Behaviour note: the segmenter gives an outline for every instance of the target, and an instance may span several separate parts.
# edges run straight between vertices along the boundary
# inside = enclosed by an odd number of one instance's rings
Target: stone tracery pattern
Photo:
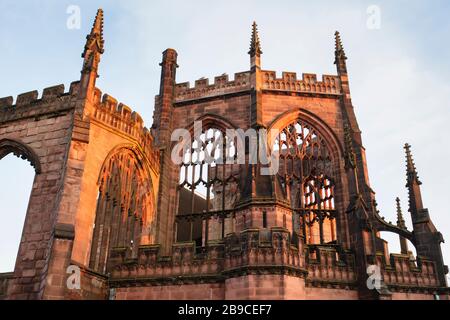
[[[103,273],[107,271],[107,263],[111,249],[118,248],[123,248],[127,250],[130,258],[134,256],[139,245],[152,243],[154,233],[152,229],[154,206],[152,199],[153,192],[141,163],[132,150],[124,148],[107,160],[101,173],[95,225],[91,251],[90,268]]]
[[[278,152],[280,163],[278,174],[287,196],[292,206],[300,218],[297,224],[297,229],[301,229],[307,243],[312,244],[319,244],[330,243],[336,240],[336,235],[334,197],[334,185],[333,180],[334,174],[331,153],[326,141],[316,129],[301,119],[296,119],[279,132],[273,147],[274,151]]]
[[[227,164],[227,159],[235,160],[237,156],[234,142],[225,137],[225,132],[212,126],[208,126],[198,138],[193,140],[183,157],[183,161],[180,167],[178,218],[189,217],[178,223],[178,241],[196,241],[197,245],[204,245],[210,238],[223,238],[230,220],[225,217],[233,208],[239,197],[238,179],[239,175],[239,164]]]

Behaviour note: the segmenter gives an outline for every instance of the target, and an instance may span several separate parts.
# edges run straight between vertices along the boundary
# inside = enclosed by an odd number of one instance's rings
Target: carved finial
[[[406,154],[407,175],[407,177],[408,184],[415,182],[419,184],[420,185],[421,183],[419,179],[417,171],[414,162],[410,148],[412,147],[407,143],[406,143],[404,147]]]
[[[86,44],[82,56],[84,59],[89,51],[98,52],[103,55],[104,50],[103,27],[103,9],[98,9],[96,17],[90,33],[86,38],[87,39]]]
[[[250,49],[248,53],[249,54],[252,56],[256,55],[258,56],[262,53],[258,31],[256,22],[253,22],[252,29],[251,41],[250,45]]]
[[[336,58],[340,58],[346,60],[347,58],[343,47],[342,42],[340,35],[340,34],[337,30],[335,33],[335,54]]]
[[[397,225],[399,228],[406,229],[406,226],[405,221],[403,217],[400,201],[399,197],[397,197],[396,200],[397,219]]]
[[[337,69],[338,74],[341,75],[347,74],[347,69],[346,62],[347,58],[343,47],[341,37],[340,38],[340,34],[337,30],[335,33],[335,62]]]
[[[94,95],[96,79],[99,77],[98,72],[101,56],[104,51],[103,26],[103,9],[98,9],[91,31],[86,38],[86,43],[82,54],[83,62],[81,73],[79,96],[82,98],[88,97],[88,99],[93,99]]]
[[[347,166],[351,167],[352,168],[356,168],[356,156],[353,147],[352,130],[347,122],[346,124],[345,122],[344,129],[345,150],[345,157],[347,162]]]

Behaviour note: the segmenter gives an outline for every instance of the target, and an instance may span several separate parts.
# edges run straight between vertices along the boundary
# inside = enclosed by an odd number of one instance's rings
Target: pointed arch
[[[106,158],[101,169],[98,180],[98,195],[94,231],[92,240],[90,260],[90,267],[98,272],[105,273],[110,269],[109,259],[116,248],[124,249],[128,258],[135,258],[139,245],[153,244],[155,235],[156,211],[155,198],[149,162],[145,155],[137,146],[128,144],[118,146],[111,151]]]
[[[239,165],[226,163],[226,156],[237,157],[237,148],[234,140],[228,138],[225,132],[229,129],[236,129],[235,125],[230,121],[218,115],[212,114],[205,114],[197,119],[185,128],[190,134],[190,139],[185,139],[186,147],[181,152],[182,162],[178,168],[177,203],[176,241],[194,241],[198,247],[204,246],[209,240],[221,238],[228,230],[230,221],[224,217],[224,212],[233,208],[239,197]],[[195,136],[194,127],[199,120],[202,124],[200,136]],[[221,150],[228,150],[222,153]]]
[[[336,223],[338,219],[335,204],[335,187],[339,188],[341,166],[343,151],[338,139],[334,133],[325,122],[318,117],[303,109],[286,112],[277,117],[268,127],[268,147],[271,153],[278,155],[279,163],[279,168],[277,175],[295,213],[294,228],[303,235],[307,244],[331,244],[337,242],[337,228]]]
[[[4,158],[7,154],[13,153],[14,155],[30,162],[31,166],[35,169],[36,174],[41,174],[41,164],[38,156],[32,148],[21,142],[17,140],[9,139],[0,139],[0,160]]]
[[[268,131],[272,130],[276,130],[280,131],[288,125],[298,119],[300,119],[316,129],[320,132],[329,145],[332,151],[333,156],[337,158],[343,158],[344,150],[338,138],[331,128],[329,127],[323,119],[305,109],[299,108],[300,109],[286,111],[278,116],[272,121],[268,127]],[[273,144],[274,140],[268,140],[269,148],[271,148]],[[269,134],[269,138],[271,137]]]

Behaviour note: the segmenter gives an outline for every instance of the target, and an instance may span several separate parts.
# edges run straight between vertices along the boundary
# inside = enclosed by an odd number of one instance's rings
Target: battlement
[[[117,99],[107,94],[103,94],[97,87],[94,94],[95,104],[95,110],[92,118],[103,124],[113,128],[126,135],[133,138],[139,142],[142,147],[146,150],[146,154],[154,164],[159,163],[159,157],[153,146],[153,137],[149,129],[144,126],[144,122],[142,118],[139,114],[123,103],[119,103]]]
[[[28,92],[20,94],[17,96],[14,104],[14,98],[11,96],[0,98],[0,111],[7,108],[14,107],[19,107],[38,104],[44,102],[54,101],[58,99],[66,96],[70,96],[74,94],[76,90],[75,89],[77,82],[73,82],[70,87],[69,91],[65,93],[65,88],[64,84],[62,84],[50,87],[44,88],[42,92],[42,96],[40,98],[38,90],[35,90]]]
[[[37,90],[32,91],[20,94],[16,97],[15,102],[12,96],[0,98],[0,123],[30,117],[38,117],[43,115],[69,111],[75,108],[75,104],[70,102],[78,97],[79,89],[79,81],[71,83],[69,91],[65,92],[65,86],[62,84],[43,89],[41,98]],[[159,163],[158,155],[153,146],[153,137],[150,131],[144,126],[144,122],[141,116],[123,103],[119,103],[116,99],[106,94],[102,95],[102,93],[97,87],[94,94],[95,108],[93,119],[112,127],[122,133],[136,139],[145,150],[152,163]]]
[[[355,270],[355,263],[353,254],[346,252],[340,252],[337,246],[327,245],[309,245],[307,248],[307,258],[308,282],[313,286],[320,286],[324,283],[344,286],[345,287],[351,287],[356,283],[357,277]]]
[[[322,81],[317,81],[317,74],[302,73],[302,80],[297,80],[297,74],[293,72],[282,72],[282,77],[278,79],[275,71],[262,71],[262,75],[263,89],[266,90],[287,91],[323,94],[341,94],[340,89],[340,81],[338,76],[326,75],[322,75]]]
[[[191,88],[189,82],[180,83],[175,85],[175,102],[179,102],[217,96],[232,93],[248,90],[250,89],[250,73],[249,71],[234,73],[234,80],[229,80],[229,76],[225,74],[215,77],[213,84],[209,84],[209,79],[203,78],[195,81],[195,85]]]
[[[57,114],[64,114],[74,109],[75,105],[70,103],[72,97],[76,96],[76,92],[77,82],[73,82],[68,92],[66,92],[63,84],[58,85],[46,88],[44,88],[40,97],[39,96],[39,92],[36,90],[20,94],[14,99],[12,96],[0,98],[0,123],[4,123],[26,118],[37,118],[49,116],[54,116]]]
[[[172,256],[160,256],[160,245],[141,246],[138,251],[137,258],[127,260],[128,248],[118,248],[113,251],[113,255],[110,261],[112,269],[112,286],[119,285],[122,281],[144,284],[166,284],[171,279],[177,283],[194,282],[198,279],[219,282],[225,279],[251,274],[288,274],[306,278],[309,286],[337,286],[345,288],[354,288],[357,280],[353,253],[340,251],[337,246],[310,246],[303,248],[302,241],[297,237],[293,236],[284,228],[274,227],[269,230],[247,229],[238,234],[234,233],[230,234],[222,241],[210,242],[208,246],[200,252],[196,251],[195,243],[191,242],[177,243],[173,245]]]
[[[191,242],[177,243],[173,245],[172,256],[160,256],[160,245],[141,246],[138,251],[137,259],[126,259],[128,248],[115,248],[110,261],[113,268],[112,275],[112,282],[117,281],[140,280],[152,283],[164,279],[175,279],[180,282],[184,279],[203,278],[213,278],[217,280],[227,277],[250,273],[257,270],[266,270],[270,269],[269,273],[284,273],[305,275],[304,262],[301,257],[300,252],[295,243],[291,241],[290,233],[286,229],[274,228],[265,232],[258,229],[248,229],[238,234],[231,234],[222,241],[210,242],[202,252],[196,252],[195,243]]]
[[[282,72],[282,77],[278,79],[275,71],[262,71],[263,90],[286,91],[303,93],[326,94],[338,95],[341,94],[339,77],[332,75],[323,75],[321,81],[317,81],[317,74],[302,73],[302,79],[298,81],[296,72]],[[235,73],[234,80],[229,80],[229,76],[225,74],[214,78],[214,83],[210,85],[210,80],[206,78],[202,78],[195,81],[194,87],[191,87],[189,82],[179,83],[175,85],[175,103],[199,99],[203,98],[207,98],[250,90],[250,77],[251,73],[248,71]]]
[[[389,285],[424,287],[432,287],[439,286],[439,280],[436,271],[434,262],[423,257],[417,257],[417,260],[413,260],[409,255],[401,254],[390,254],[390,261],[385,261],[384,255],[380,254],[377,257],[377,263],[381,268],[385,283]]]

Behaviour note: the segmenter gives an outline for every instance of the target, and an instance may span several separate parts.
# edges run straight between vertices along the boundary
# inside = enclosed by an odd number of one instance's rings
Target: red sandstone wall
[[[392,296],[392,300],[434,300],[434,296],[429,294],[409,293],[393,293]]]
[[[86,266],[89,264],[89,258],[92,236],[93,227],[95,219],[98,191],[98,181],[101,169],[109,153],[119,146],[124,145],[136,145],[136,141],[111,129],[104,125],[98,122],[92,121],[89,132],[90,140],[89,144],[85,150],[79,150],[85,153],[84,168],[79,205],[76,217],[76,231],[72,259],[76,262]],[[155,199],[158,188],[158,182],[153,184],[155,195]],[[156,173],[152,178],[153,181],[157,181]]]
[[[191,284],[164,286],[138,287],[120,288],[116,289],[116,300],[170,300],[174,299],[179,300],[277,300],[281,299],[292,300],[358,300],[358,290],[334,289],[330,288],[302,287],[304,283],[302,279],[291,277],[271,275],[264,276],[249,276],[230,279],[226,280],[225,284]],[[434,296],[430,294],[408,293],[392,293],[392,300],[433,300]],[[442,300],[449,299],[445,296],[440,296]]]
[[[40,173],[36,175],[33,184],[14,273],[18,279],[10,282],[9,293],[11,297],[23,299],[35,299],[41,297],[46,272],[48,267],[47,263],[51,250],[51,237],[55,221],[55,211],[62,184],[65,161],[70,139],[70,133],[73,114],[73,108],[70,104],[72,91],[68,94],[64,94],[64,85],[45,89],[41,99],[38,99],[38,92],[36,91],[20,95],[13,106],[13,98],[2,99],[0,106],[0,139],[11,139],[31,149],[35,154],[41,169]]]
[[[293,111],[301,108],[309,111],[324,121],[338,136],[342,136],[343,130],[343,122],[341,108],[339,103],[339,99],[335,98],[307,97],[301,96],[279,95],[265,93],[262,95],[263,121],[266,126],[268,126],[280,115],[288,111]]]
[[[245,130],[249,127],[249,107],[251,103],[249,94],[240,96],[223,98],[217,98],[209,100],[200,100],[195,102],[195,104],[189,103],[179,103],[175,105],[173,117],[173,122],[174,128],[184,128],[192,125],[194,121],[205,115],[210,114],[222,117],[233,124],[238,128]]]
[[[283,299],[292,300],[305,298],[305,283],[303,278],[296,277],[285,275],[247,275],[249,276],[244,276],[225,280],[225,299],[230,300],[276,300]]]
[[[306,287],[306,293],[305,298],[308,300],[358,300],[358,291],[356,290],[334,289],[328,288]]]
[[[196,284],[192,285],[188,284],[165,286],[141,287],[121,288],[116,289],[116,300],[171,300],[175,299],[180,300],[224,300],[224,285],[220,283],[217,284]]]
[[[81,174],[76,186],[79,190],[77,198],[67,197],[67,201],[62,204],[75,210],[72,218],[75,225],[75,236],[71,258],[76,263],[86,267],[89,263],[90,252],[99,188],[98,181],[101,170],[108,156],[119,147],[132,147],[142,151],[151,163],[149,165],[153,170],[148,180],[152,183],[155,200],[158,192],[158,161],[152,149],[150,149],[151,139],[148,129],[144,129],[141,117],[126,106],[118,103],[115,99],[107,95],[103,95],[99,89],[95,89],[94,101],[90,103],[84,112],[86,120],[82,127],[82,135],[81,139],[86,141],[82,143],[75,143],[69,154],[69,160],[73,160],[73,165],[79,168]]]

